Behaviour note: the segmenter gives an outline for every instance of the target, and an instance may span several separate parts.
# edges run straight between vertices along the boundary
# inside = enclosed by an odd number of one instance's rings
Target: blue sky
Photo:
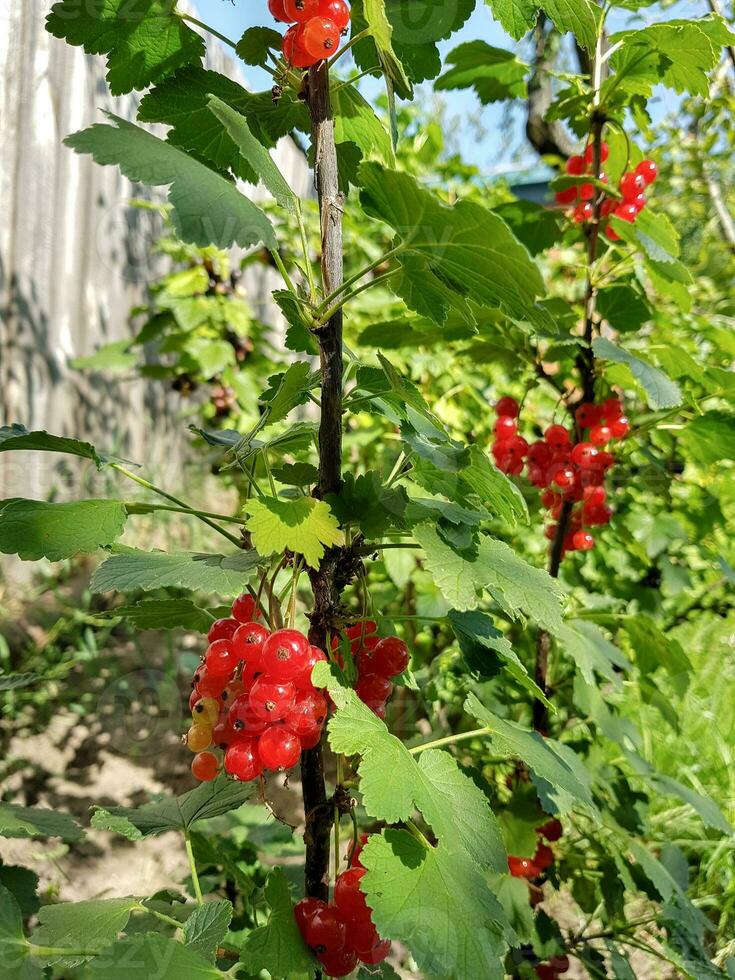
[[[525,145],[522,134],[524,121],[522,109],[498,105],[483,108],[471,92],[448,92],[440,94],[450,116],[458,122],[450,127],[466,161],[476,164],[486,174],[517,170],[535,165],[534,158]],[[248,27],[258,25],[274,26],[265,0],[194,0],[201,19],[236,41]],[[480,38],[497,47],[517,50],[521,58],[529,56],[523,44],[516,45],[492,18],[488,6],[480,1],[475,11],[462,30],[440,45],[443,58],[454,47],[464,41]],[[696,0],[682,0],[663,14],[654,6],[629,15],[622,11],[613,24],[616,29],[645,26],[647,22],[670,19],[677,16],[702,16],[708,11]],[[663,92],[651,109],[654,120],[675,108],[676,100],[671,92]],[[270,79],[264,72],[244,66],[250,84],[255,88],[270,88]],[[367,96],[382,91],[381,83],[368,80],[364,91]],[[419,90],[419,98],[429,101],[433,98],[429,85]]]

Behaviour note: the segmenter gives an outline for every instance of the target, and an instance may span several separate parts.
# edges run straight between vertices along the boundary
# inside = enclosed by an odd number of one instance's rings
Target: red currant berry
[[[310,737],[316,732],[320,732],[326,720],[328,709],[326,700],[322,694],[314,691],[298,695],[292,711],[285,717],[285,724],[296,734],[301,738],[301,736]]]
[[[553,425],[548,427],[545,433],[545,439],[548,445],[555,449],[560,449],[569,445],[570,437],[568,430],[563,425]]]
[[[620,182],[620,190],[623,197],[624,201],[629,202],[639,196],[645,189],[647,185],[643,177],[635,172],[629,172],[624,175]]]
[[[339,876],[336,881],[334,889],[334,902],[341,915],[347,920],[359,920],[368,919],[371,913],[366,901],[366,897],[360,888],[360,882],[366,872],[364,868],[353,867]]]
[[[494,431],[499,441],[502,442],[509,440],[516,436],[517,430],[517,422],[513,417],[507,416],[500,416],[497,420],[494,426]]]
[[[224,760],[225,770],[238,781],[249,782],[261,775],[263,768],[259,754],[256,739],[250,738],[235,743],[227,749]]]
[[[236,632],[232,642],[232,648],[238,662],[245,662],[251,670],[260,670],[263,645],[269,637],[269,633],[265,626],[254,622],[249,622],[241,625]]]
[[[630,223],[634,222],[638,212],[635,206],[629,203],[623,203],[617,205],[613,211],[613,215],[626,222]]]
[[[580,224],[590,222],[594,216],[594,207],[590,201],[582,201],[575,208],[571,219],[576,223]]]
[[[231,705],[228,714],[230,724],[238,736],[252,736],[261,734],[268,725],[268,721],[257,715],[250,703],[249,694],[245,693],[235,699]]]
[[[601,447],[607,445],[612,437],[612,433],[610,427],[604,424],[600,424],[592,427],[590,430],[590,441],[596,446]]]
[[[216,756],[210,752],[202,752],[194,757],[191,766],[191,771],[195,778],[201,782],[212,782],[216,777],[219,770],[219,763]]]
[[[546,539],[551,541],[555,540],[556,536],[558,532],[558,524],[551,524],[546,527],[544,532]]]
[[[260,737],[258,743],[258,753],[262,764],[265,769],[276,771],[291,769],[300,759],[302,748],[301,743],[297,735],[284,725],[276,724],[266,729]]]
[[[586,170],[586,166],[584,158],[578,155],[573,155],[567,160],[566,169],[567,174],[578,176],[584,174]]]
[[[495,411],[499,417],[509,417],[514,419],[519,417],[520,412],[520,408],[519,404],[513,397],[505,396],[498,401],[495,407]]]
[[[256,612],[257,606],[255,599],[246,593],[237,598],[232,605],[232,616],[241,623],[249,623],[258,616],[258,612]]]
[[[532,862],[542,871],[548,869],[554,862],[554,855],[552,850],[547,845],[539,843]]]
[[[637,215],[645,208],[647,204],[647,200],[644,194],[639,194],[629,202],[632,206],[636,208]]]
[[[510,874],[515,877],[524,878],[537,878],[540,872],[531,859],[509,856],[508,859],[508,866]]]
[[[227,684],[228,675],[214,675],[209,672],[206,666],[202,666],[195,676],[199,678],[196,682],[197,690],[204,699],[215,699],[219,698]]]
[[[607,493],[604,487],[599,485],[591,485],[585,487],[583,491],[583,498],[586,504],[593,506],[602,506],[606,501],[607,497]]]
[[[303,751],[309,750],[315,748],[320,743],[322,736],[322,729],[315,730],[311,734],[300,736],[301,747]]]
[[[371,950],[366,953],[360,953],[359,957],[362,962],[368,965],[376,965],[382,963],[390,953],[392,944],[390,940],[379,941],[373,946]]]
[[[334,908],[329,907],[316,911],[306,922],[303,935],[306,943],[318,955],[329,952],[336,953],[344,949],[347,936],[347,927],[344,921],[339,919]]]
[[[369,918],[351,919],[347,943],[348,947],[357,953],[358,957],[362,960],[363,955],[368,954],[373,947],[380,941],[380,937],[371,919]]]
[[[294,915],[300,932],[304,935],[307,923],[315,914],[328,908],[327,903],[319,899],[310,897],[306,897],[298,902],[294,908]]]
[[[222,693],[221,698],[225,707],[229,707],[238,697],[245,693],[245,686],[240,680],[236,680],[230,682]]]
[[[261,659],[262,671],[271,678],[278,681],[291,681],[303,672],[309,661],[309,642],[304,635],[294,630],[283,629],[271,634],[263,645]]]
[[[218,749],[225,750],[235,740],[236,732],[229,717],[229,713],[225,713],[220,718],[212,731],[212,742]]]
[[[314,666],[319,662],[326,662],[328,659],[325,653],[317,647],[312,645],[309,649],[305,666],[301,673],[295,678],[294,683],[298,690],[308,690],[313,689],[311,678]]]
[[[597,406],[590,402],[584,402],[575,410],[575,419],[578,425],[582,428],[588,428],[597,423],[600,418],[600,411]]]
[[[581,468],[589,468],[595,465],[599,452],[598,448],[591,443],[587,442],[582,442],[577,444],[573,447],[571,457],[573,462]]]
[[[539,964],[534,968],[538,980],[558,980],[558,973],[550,964]]]
[[[549,482],[561,490],[565,490],[569,488],[574,484],[575,476],[574,470],[562,463],[552,465],[549,471]]]
[[[374,636],[377,632],[377,623],[373,621],[367,620],[347,628],[344,632],[348,639],[353,640],[357,639],[362,640],[368,637]]]
[[[205,667],[208,675],[215,677],[229,677],[237,665],[237,659],[233,651],[231,642],[227,640],[218,640],[210,645],[205,655]],[[222,684],[221,691],[227,685]]]
[[[623,405],[617,398],[609,398],[601,405],[602,415],[605,422],[610,423],[624,414]]]
[[[552,489],[547,489],[541,496],[541,503],[545,508],[550,509],[557,505],[561,504],[561,498],[559,494]]]
[[[394,687],[390,680],[386,677],[376,673],[366,675],[359,680],[355,689],[358,696],[365,704],[369,706],[378,705],[386,702],[393,692]]]
[[[303,24],[318,14],[321,0],[284,0],[284,9],[289,22],[294,22]]]
[[[285,59],[293,68],[308,68],[315,64],[319,59],[313,57],[304,49],[302,44],[303,38],[303,25],[299,24],[294,24],[286,33],[283,40],[282,52]]]
[[[320,962],[326,975],[338,978],[347,976],[354,970],[357,965],[358,960],[355,953],[347,949],[344,949],[338,952],[331,952],[324,953],[318,956]]]
[[[549,965],[557,971],[557,973],[562,974],[568,972],[570,965],[569,957],[565,955],[553,956],[549,958]]]
[[[285,10],[284,0],[268,0],[268,9],[272,16],[277,20],[284,23],[290,23],[290,19]]]
[[[239,626],[238,620],[230,618],[216,620],[210,628],[208,634],[208,641],[212,643],[217,640],[230,640]]]
[[[644,179],[646,186],[647,186],[653,183],[656,179],[658,175],[658,168],[655,162],[651,160],[644,160],[636,167],[636,173]]]
[[[602,526],[608,524],[612,517],[612,511],[607,506],[593,506],[585,505],[584,512],[585,522],[591,526]]]
[[[308,54],[318,59],[324,59],[335,53],[339,47],[341,32],[335,23],[327,18],[321,17],[313,17],[305,25],[302,37],[303,48]]]
[[[620,237],[616,230],[610,225],[606,225],[603,229],[603,232],[608,239],[613,242],[616,242],[620,240]]]
[[[619,439],[625,437],[630,430],[630,424],[628,420],[625,416],[620,416],[620,417],[612,421],[609,426],[613,438]]]
[[[280,720],[292,711],[295,701],[295,688],[292,683],[271,681],[261,676],[255,682],[249,694],[249,703],[256,717],[272,722]]]
[[[367,651],[360,655],[358,662],[358,668],[361,675],[376,674],[389,678],[397,676],[405,671],[410,661],[410,654],[404,641],[394,636],[381,639],[373,652]]]
[[[595,186],[589,183],[579,185],[579,196],[582,201],[591,201],[595,196]]]
[[[318,12],[319,15],[327,18],[334,22],[340,32],[344,32],[350,24],[350,10],[344,0],[321,0]]]
[[[564,206],[570,205],[576,201],[578,196],[577,187],[572,185],[571,187],[555,192],[555,199],[558,204]]]
[[[589,143],[585,150],[584,156],[585,164],[590,168],[594,163],[594,143]],[[600,162],[603,163],[609,158],[609,147],[608,143],[603,141],[600,146]]]
[[[538,833],[550,842],[556,842],[563,836],[563,826],[559,820],[554,818],[550,820],[538,829]]]
[[[529,446],[527,453],[527,457],[530,463],[535,465],[542,466],[549,463],[551,456],[551,451],[549,445],[542,441],[536,441]]]

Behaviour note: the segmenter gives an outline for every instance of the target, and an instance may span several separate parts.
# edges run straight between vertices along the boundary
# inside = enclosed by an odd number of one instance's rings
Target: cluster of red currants
[[[268,0],[268,7],[275,20],[292,25],[284,36],[282,50],[284,57],[289,64],[296,68],[307,68],[333,55],[339,48],[341,37],[350,23],[350,10],[344,0]]]
[[[547,963],[538,964],[535,968],[535,972],[539,980],[555,980],[563,974],[567,973],[570,968],[570,959],[565,955],[559,956],[552,956]]]
[[[395,636],[380,638],[377,634],[377,624],[373,621],[365,621],[347,629],[344,634],[350,644],[351,653],[358,672],[358,679],[355,689],[359,698],[381,719],[385,719],[387,703],[394,690],[393,679],[405,671],[410,661],[410,654],[404,641]],[[337,651],[341,642],[336,636],[332,642],[333,649],[337,654],[338,661],[344,661]]]
[[[556,819],[552,819],[537,830],[538,837],[544,839],[538,841],[536,851],[533,858],[525,858],[509,856],[508,861],[509,872],[514,877],[529,879],[537,878],[554,863],[554,855],[552,850],[544,840],[552,844],[561,838],[563,831],[562,823]]]
[[[351,867],[337,877],[334,888],[333,903],[329,905],[318,899],[306,898],[297,903],[294,912],[299,929],[305,941],[318,958],[326,974],[331,977],[345,977],[353,971],[359,962],[369,965],[381,964],[391,952],[391,941],[381,939],[372,921],[371,912],[359,883],[366,872],[359,859],[362,847],[368,840],[367,835],[363,835],[357,847],[351,849]]]
[[[213,781],[220,769],[220,762],[212,747],[224,752],[224,770],[241,782],[253,780],[265,771],[287,770],[294,766],[305,749],[312,748],[319,742],[328,711],[326,698],[310,682],[315,663],[328,659],[323,651],[311,645],[303,634],[295,630],[285,629],[270,633],[265,626],[257,622],[256,605],[251,596],[243,595],[232,604],[232,618],[217,620],[208,632],[209,646],[193,679],[190,703],[193,721],[185,739],[189,749],[196,754],[191,767],[194,776],[201,781]]]
[[[634,222],[647,203],[645,191],[658,177],[658,167],[652,160],[643,160],[634,171],[626,172],[621,179],[619,189],[622,199],[604,196],[600,205],[600,216],[604,218],[613,215],[629,223]],[[573,205],[572,220],[579,224],[588,223],[594,219],[594,200],[598,191],[592,183],[581,183],[557,192],[556,202],[565,206]],[[570,156],[566,165],[567,174],[574,176],[592,175],[594,160],[594,146],[589,144],[583,155]],[[621,236],[605,221],[601,229],[611,241],[617,241]],[[608,160],[609,146],[604,141],[601,145],[601,164]],[[604,184],[609,182],[604,172],[598,176]]]
[[[571,431],[563,425],[555,424],[546,429],[543,439],[530,444],[518,434],[519,403],[505,396],[496,405],[495,441],[492,450],[497,466],[508,475],[520,475],[527,464],[527,477],[535,487],[543,490],[541,501],[555,520],[559,519],[565,504],[572,505],[561,553],[592,550],[595,541],[588,528],[605,525],[611,520],[612,511],[607,505],[607,492],[604,485],[606,475],[615,463],[615,456],[605,448],[613,441],[625,438],[631,427],[618,398],[610,398],[598,405],[587,402],[581,404],[575,411],[576,430]],[[554,541],[558,532],[558,524],[550,524],[546,530],[547,539]],[[586,432],[587,438],[574,439]]]

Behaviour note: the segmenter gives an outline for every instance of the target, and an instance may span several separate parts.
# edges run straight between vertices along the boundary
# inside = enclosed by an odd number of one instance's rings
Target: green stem
[[[427,750],[468,740],[485,735],[491,734],[491,729],[486,727],[481,729],[449,736],[420,745],[409,749],[410,754],[415,755]]]
[[[186,851],[190,867],[193,886],[197,903],[203,905],[203,898],[195,861],[192,845],[188,829],[185,832],[185,839]]]
[[[341,285],[325,298],[319,308],[319,312],[334,302],[340,294],[362,279],[372,271],[392,258],[404,248],[403,243],[391,249],[355,274],[344,281]]]
[[[141,903],[131,910],[133,911],[148,914],[169,925],[177,929],[183,928],[183,924],[174,918],[156,910],[149,908],[142,903]]]
[[[363,556],[367,556],[377,551],[382,551],[392,549],[419,549],[422,547],[420,544],[412,542],[389,542],[385,543],[375,543],[362,546],[356,550],[356,554]]]
[[[412,820],[406,819],[404,822],[406,827],[413,836],[425,847],[430,850],[431,846],[428,840]]]
[[[372,32],[370,29],[366,29],[355,35],[330,61],[330,67],[333,67],[336,62],[350,50],[360,41],[371,36]]]
[[[185,508],[185,512],[197,517],[204,523],[225,537],[239,548],[243,547],[242,542],[208,517],[203,517],[183,501],[168,493],[117,463],[111,463],[111,467],[134,482],[180,507]]]
[[[317,292],[311,262],[309,256],[308,243],[300,199],[296,198],[296,213],[300,236],[305,266],[309,287],[311,303],[316,303],[317,297]]]
[[[297,295],[296,289],[288,273],[278,250],[276,248],[270,249],[270,253],[289,291],[295,296]]]
[[[261,455],[273,497],[277,499],[277,492],[274,480],[270,468],[267,456],[267,451],[263,448]]]
[[[182,506],[158,504],[154,503],[141,504],[135,501],[122,501],[128,513],[139,513],[143,514],[152,510],[166,512],[179,513],[198,517],[202,519],[206,518],[242,525],[248,523],[243,519]]]
[[[39,946],[29,943],[27,945],[30,957],[48,958],[53,957],[95,957],[99,956],[100,950],[88,950],[70,949],[62,947],[57,947]]]
[[[400,270],[394,269],[379,276],[371,280],[348,292],[325,313],[319,316],[320,320],[326,323],[348,302],[367,290],[383,283],[387,281],[395,275]]]

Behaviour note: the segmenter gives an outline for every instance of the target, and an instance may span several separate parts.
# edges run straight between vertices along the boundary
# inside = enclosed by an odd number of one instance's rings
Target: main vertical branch
[[[309,71],[307,99],[312,121],[315,179],[319,201],[321,224],[321,263],[324,292],[327,296],[343,283],[343,246],[342,231],[343,197],[339,189],[337,159],[329,86],[328,62],[322,62]],[[318,332],[321,374],[321,413],[319,433],[319,479],[316,495],[321,498],[340,489],[342,461],[342,390],[343,386],[342,313],[340,309]],[[302,754],[301,768],[305,814],[306,859],[305,864],[305,888],[307,896],[328,899],[330,835],[334,812],[326,794],[322,743]],[[339,565],[340,551],[331,549],[311,576],[314,601],[309,638],[311,643],[327,651],[340,597]]]

